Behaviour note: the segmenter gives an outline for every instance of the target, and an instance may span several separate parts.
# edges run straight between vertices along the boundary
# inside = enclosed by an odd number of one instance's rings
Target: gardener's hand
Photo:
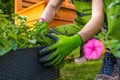
[[[54,39],[55,41],[55,43],[53,45],[46,47],[41,50],[40,50],[39,54],[41,57],[39,60],[42,65],[43,63],[43,66],[51,66],[58,67],[62,61],[63,61],[65,57],[71,53],[71,52],[82,44],[82,40],[80,36],[77,34],[76,34],[72,36],[58,35],[57,34],[53,35],[49,34],[51,35],[48,35],[48,37]]]

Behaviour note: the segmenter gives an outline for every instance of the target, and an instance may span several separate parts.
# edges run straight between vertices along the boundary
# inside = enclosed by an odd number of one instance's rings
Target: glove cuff
[[[76,45],[81,46],[83,42],[83,41],[80,35],[76,34],[73,36],[73,37],[75,44]]]
[[[83,39],[82,38],[79,34],[75,34],[78,35],[81,41],[81,43],[83,43]]]

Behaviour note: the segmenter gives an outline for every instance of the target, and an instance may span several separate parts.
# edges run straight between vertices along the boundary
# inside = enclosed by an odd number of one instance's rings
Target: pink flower
[[[44,22],[46,19],[44,18],[40,18],[40,21]]]
[[[104,50],[104,46],[103,46],[102,42],[94,38],[93,38],[90,40],[84,45],[83,50],[86,58],[90,60],[91,59],[98,59],[102,54]]]

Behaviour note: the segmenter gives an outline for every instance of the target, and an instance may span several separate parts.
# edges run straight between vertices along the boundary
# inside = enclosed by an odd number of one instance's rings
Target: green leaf
[[[12,48],[6,47],[7,48],[0,47],[0,56],[2,56],[8,53],[11,49]]]
[[[42,26],[43,29],[47,29],[48,27],[48,22],[47,21],[43,23]]]
[[[116,51],[113,55],[119,58],[120,58],[120,51]]]
[[[17,48],[17,44],[18,45],[16,41],[14,40],[10,40],[9,43],[9,47],[10,47],[14,50],[18,49]]]
[[[6,50],[4,48],[0,47],[0,56],[2,56],[6,54]]]
[[[109,40],[110,45],[111,44],[114,44],[119,43],[119,40],[113,39],[111,40]]]
[[[17,35],[16,35],[12,32],[11,31],[8,35],[12,38],[16,40],[17,40]]]
[[[32,39],[32,40],[29,39],[28,41],[31,43],[35,44],[37,42],[36,39]]]
[[[111,46],[114,50],[116,50],[120,49],[120,43],[116,44],[115,44]]]

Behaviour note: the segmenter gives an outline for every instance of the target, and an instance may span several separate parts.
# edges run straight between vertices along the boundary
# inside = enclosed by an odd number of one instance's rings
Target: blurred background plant
[[[48,34],[48,27],[49,29],[48,23],[46,20],[45,22],[37,21],[32,25],[30,26],[26,25],[25,20],[26,22],[27,18],[26,16],[19,16],[15,14],[16,15],[13,15],[11,19],[13,19],[12,21],[6,18],[9,16],[5,15],[1,10],[0,12],[0,23],[1,21],[0,28],[0,35],[1,33],[0,40],[0,56],[4,55],[10,51],[12,50],[16,50],[18,48],[26,48],[40,46],[46,46],[52,44],[53,41],[51,40],[47,37],[46,36],[47,32]],[[20,22],[16,23],[11,22],[15,20],[17,20]]]
[[[103,31],[99,33],[96,37],[103,42],[104,46],[106,51],[110,53],[114,53],[112,54],[115,55],[115,56],[120,58],[120,44],[119,40],[113,38],[109,36],[108,38],[107,34],[107,30],[103,30]]]
[[[7,19],[11,20],[11,17],[14,12],[14,0],[0,0],[0,10],[3,11],[3,14],[8,15],[7,18]]]

